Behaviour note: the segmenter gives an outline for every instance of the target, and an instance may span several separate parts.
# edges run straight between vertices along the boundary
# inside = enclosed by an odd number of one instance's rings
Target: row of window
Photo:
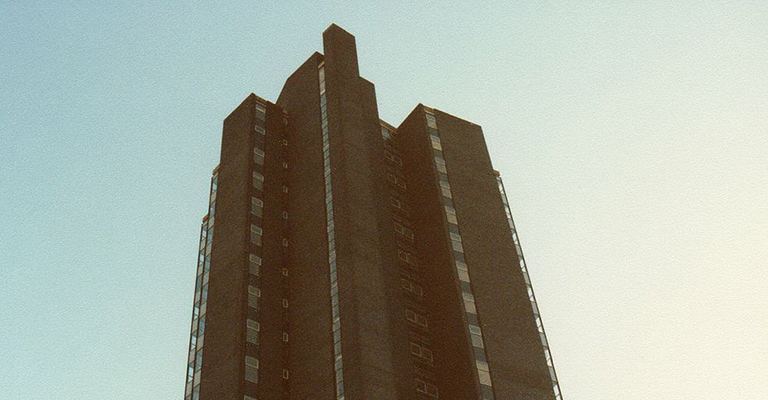
[[[487,361],[487,357],[484,347],[484,341],[477,314],[477,310],[470,282],[468,269],[464,255],[464,250],[450,184],[446,162],[443,156],[441,140],[435,116],[430,111],[426,111],[425,116],[433,153],[435,165],[438,172],[439,185],[442,193],[442,199],[453,251],[454,265],[459,280],[470,337],[474,352],[477,372],[483,400],[494,400],[493,386]]]
[[[401,278],[401,287],[406,290],[413,293],[415,295],[420,298],[423,297],[424,293],[422,287],[414,282],[410,280],[405,278]]]
[[[245,380],[258,385],[258,364],[259,338],[261,327],[257,319],[260,308],[261,292],[259,284],[263,262],[261,255],[261,249],[263,245],[263,231],[262,222],[265,215],[263,196],[265,178],[263,174],[267,155],[264,149],[265,139],[261,136],[266,134],[265,124],[266,106],[260,103],[255,104],[255,132],[258,134],[254,137],[253,156],[252,186],[250,240],[253,245],[248,260],[248,272],[250,276],[247,297],[247,303],[250,310],[246,321],[245,332],[246,342],[252,344],[246,349],[245,371]],[[282,307],[288,309],[288,299],[282,298]],[[288,342],[288,333],[284,331],[282,335],[284,344]],[[282,238],[282,247],[288,247],[289,243],[287,238]],[[288,217],[287,211],[281,211],[282,218],[287,221]],[[283,266],[282,271],[283,276],[288,277],[288,269]],[[283,111],[283,124],[288,125],[287,116]],[[284,169],[288,169],[288,164],[284,159],[281,163]],[[281,142],[284,147],[288,145],[287,139],[283,138]],[[288,193],[288,187],[284,185],[282,189],[283,193]],[[250,396],[255,396],[254,389],[250,388]],[[287,370],[284,370],[283,377],[287,379]],[[246,395],[246,399],[253,398]]]
[[[408,304],[405,309],[405,315],[410,337],[410,351],[414,361],[413,368],[416,385],[415,389],[419,398],[429,397],[438,398],[437,386],[432,382],[435,378],[433,370],[434,357],[427,344],[429,339],[424,335],[428,330],[428,323],[426,315],[421,311],[415,310],[424,308],[417,305],[424,300],[424,291],[419,281],[416,257],[410,249],[414,238],[414,233],[408,226],[408,208],[404,199],[407,194],[403,191],[407,186],[402,176],[402,160],[392,142],[396,134],[394,130],[382,124],[382,134],[385,158],[390,162],[386,172],[386,177],[391,189],[390,202],[392,209],[396,211],[394,229],[401,237],[396,239],[397,243],[398,258],[402,261],[400,265],[401,281],[401,288],[410,294],[408,298]]]
[[[558,380],[555,371],[551,353],[546,336],[538,306],[535,298],[529,274],[512,216],[510,207],[501,177],[497,175],[496,177],[498,187],[507,218],[520,268],[525,282],[529,300],[535,319],[540,339],[549,371],[554,394],[556,400],[561,400],[562,398]]]
[[[255,170],[252,174],[252,185],[255,189],[262,190],[263,190],[264,180],[265,180],[264,175],[256,171]],[[288,193],[288,187],[283,185],[282,190],[284,193]]]
[[[259,363],[258,354],[259,346],[260,324],[257,319],[261,295],[261,290],[258,286],[262,263],[261,252],[263,237],[262,219],[264,214],[264,206],[263,195],[265,178],[263,174],[266,155],[264,149],[266,131],[265,127],[266,111],[266,105],[258,102],[255,105],[255,119],[254,130],[256,134],[253,139],[253,157],[251,211],[250,242],[257,247],[252,247],[248,262],[249,278],[249,284],[247,288],[247,304],[250,310],[247,315],[245,330],[246,343],[251,345],[246,347],[244,380],[257,386],[259,379]],[[246,387],[247,392],[255,396],[255,388]]]
[[[409,209],[405,202],[393,196],[390,196],[390,204],[393,208],[402,212],[405,217],[409,216]]]
[[[336,400],[344,400],[343,360],[342,355],[339,300],[335,244],[335,231],[332,188],[330,157],[330,146],[328,122],[327,101],[325,86],[325,73],[324,66],[322,62],[318,67],[321,117],[322,141],[322,148],[324,164],[325,199],[326,209],[327,237],[328,245],[332,318],[332,331],[334,343],[334,363],[336,394]]]
[[[430,383],[418,378],[415,378],[415,387],[417,392],[434,398],[438,398],[438,390],[435,384]]]
[[[412,241],[414,239],[414,235],[413,231],[409,228],[405,227],[404,225],[399,222],[395,221],[395,231],[400,234],[407,238],[407,239]]]
[[[431,351],[426,347],[422,345],[417,343],[411,342],[410,345],[411,353],[416,356],[422,358],[426,363],[432,364],[433,360],[433,356]]]
[[[406,309],[406,319],[417,325],[421,327],[425,330],[428,330],[428,324],[427,320],[425,316],[410,309]]]
[[[408,187],[407,186],[403,178],[391,173],[387,173],[387,180],[391,183],[396,185],[402,189],[406,189]]]
[[[387,150],[384,151],[385,159],[391,162],[396,165],[401,166],[402,166],[402,160],[400,156],[393,153]]]
[[[245,356],[245,380],[258,385],[259,359],[249,356]],[[289,379],[289,372],[287,369],[283,369],[282,375],[283,379]],[[253,397],[245,396],[246,399],[251,399]]]
[[[203,220],[201,228],[198,263],[196,276],[195,293],[188,359],[188,370],[185,388],[185,400],[198,400],[200,392],[200,371],[202,367],[203,350],[208,291],[208,285],[210,270],[210,261],[214,228],[216,198],[218,178],[218,173],[216,168],[211,181],[209,213]]]

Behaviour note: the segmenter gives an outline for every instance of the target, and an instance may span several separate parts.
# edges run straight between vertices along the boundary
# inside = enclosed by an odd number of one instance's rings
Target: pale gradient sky
[[[728,400],[764,398],[768,392],[768,110],[768,1],[440,1],[343,2],[233,1],[221,6],[189,1],[2,1],[0,10],[0,214],[6,228],[0,230],[0,400],[50,399],[93,400],[182,399],[199,223],[205,211],[209,176],[218,161],[222,120],[250,91],[274,101],[286,77],[314,51],[322,51],[321,32],[334,21],[357,37],[361,74],[376,84],[381,117],[396,126],[419,101],[482,125],[495,167],[503,174],[544,319],[565,400]]]

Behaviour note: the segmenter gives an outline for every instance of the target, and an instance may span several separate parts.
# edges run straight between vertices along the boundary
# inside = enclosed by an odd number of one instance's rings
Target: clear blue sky
[[[396,126],[419,101],[483,125],[494,165],[504,176],[548,332],[565,400],[758,399],[768,392],[768,161],[768,3],[764,1],[554,1],[328,2],[252,1],[210,2],[2,0],[0,8],[0,213],[4,226],[0,234],[0,400],[50,399],[178,399],[182,398],[199,222],[205,211],[210,173],[218,161],[222,119],[251,91],[273,101],[288,75],[321,45],[321,32],[334,21],[357,37],[361,74],[376,84],[381,116]]]

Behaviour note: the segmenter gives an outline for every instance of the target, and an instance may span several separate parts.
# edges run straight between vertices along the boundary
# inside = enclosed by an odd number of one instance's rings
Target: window
[[[433,149],[438,150],[442,150],[441,142],[439,138],[439,137],[432,136],[431,139],[431,144]]]
[[[408,263],[408,264],[412,264],[415,265],[416,263],[416,256],[406,251],[401,249],[397,249],[397,257],[402,260]]]
[[[286,220],[288,219],[288,213],[287,211],[283,211],[282,214],[282,218]]]
[[[397,155],[385,150],[385,158],[389,161],[394,163],[397,165],[402,165],[402,159]]]
[[[491,386],[492,385],[490,375],[488,370],[487,369],[487,364],[485,364],[485,370],[480,369],[479,364],[478,366],[478,374],[481,385]]]
[[[288,305],[288,300],[286,299],[282,299],[282,302],[283,308],[288,308],[289,304]]]
[[[418,296],[422,296],[423,294],[423,289],[418,285],[407,279],[403,278],[401,278],[401,287],[404,289],[412,292]]]
[[[197,353],[196,357],[195,366],[196,371],[200,371],[202,367],[202,361],[203,355],[202,350],[198,350]]]
[[[255,357],[245,356],[245,380],[254,383],[258,383],[258,372],[259,364],[258,359],[254,358]]]
[[[262,259],[254,254],[250,254],[249,257],[249,273],[258,276],[260,275],[260,268],[262,264]]]
[[[392,183],[404,189],[406,188],[406,185],[403,179],[391,173],[387,173],[387,180]]]
[[[286,139],[282,139],[282,144],[283,146],[287,146],[288,144],[288,140]]]
[[[463,269],[459,266],[459,262],[457,262],[457,270],[458,276],[460,281],[469,283],[470,282],[470,278],[467,270],[465,266]],[[462,264],[466,265],[467,264],[461,263]]]
[[[405,236],[410,239],[414,239],[414,235],[413,233],[410,229],[405,227],[401,224],[396,222],[395,225],[395,231]]]
[[[188,365],[188,371],[187,382],[191,382],[193,378],[194,374],[194,350],[192,350],[190,356],[190,360],[191,360]]]
[[[284,247],[288,247],[289,246],[289,242],[287,238],[283,238],[282,240],[282,244]]]
[[[259,246],[261,246],[262,242],[262,236],[263,232],[262,228],[259,227],[255,225],[251,225],[251,242]]]
[[[401,249],[398,249],[398,257],[402,260],[410,264],[415,264],[415,256],[411,253]]]
[[[466,316],[468,323],[472,325],[478,325],[479,323],[479,321],[476,314],[467,313]]]
[[[247,323],[246,339],[248,343],[258,344],[258,339],[260,328],[260,324],[256,321],[249,319],[248,318]]]
[[[287,369],[283,369],[283,375],[282,373],[283,379],[289,379],[289,371]]]
[[[440,185],[441,187],[450,189],[450,185],[448,179],[447,174],[440,173],[439,176]]]
[[[248,290],[248,306],[257,310],[259,302],[259,298],[261,295],[260,289],[256,287],[252,286],[249,285]]]
[[[262,127],[258,125],[255,125],[254,128],[255,131],[260,134],[264,135],[265,133],[265,129]]]
[[[213,227],[214,219],[212,218],[211,217],[208,221],[209,226],[208,230],[207,239],[207,247],[211,248],[210,247],[210,246],[212,242],[214,230],[214,225]],[[207,249],[205,254],[210,253],[209,249]]]
[[[319,71],[320,92],[321,96],[325,91],[325,79],[324,68],[320,68]]]
[[[436,122],[436,120],[434,116],[430,114],[425,114],[426,116],[427,123],[428,127],[437,129]]]
[[[454,251],[461,252],[463,253],[463,249],[462,242],[459,240],[452,240],[452,247]]]
[[[426,329],[428,327],[427,318],[422,315],[412,310],[408,309],[406,309],[406,318],[410,321]]]
[[[264,204],[263,201],[257,198],[253,197],[252,200],[252,206],[251,213],[259,217],[263,217],[263,208]]]
[[[254,148],[254,162],[259,165],[264,165],[265,154],[263,150],[256,148]]]
[[[448,222],[451,224],[455,224],[455,225],[459,224],[457,222],[456,211],[453,207],[445,206],[445,210]],[[449,226],[449,230],[452,229]]]
[[[287,186],[282,186],[282,190],[284,193],[288,193],[288,191],[289,191]]]
[[[260,103],[256,103],[255,106],[255,114],[256,118],[260,120],[265,120],[266,108],[263,104]]]
[[[427,362],[431,364],[433,361],[433,356],[431,351],[425,347],[416,343],[412,342],[410,344],[410,349],[412,354],[423,359]]]
[[[440,159],[435,158],[436,163],[436,167],[439,172],[447,174],[447,170],[446,167],[445,162],[442,158]]]
[[[495,399],[491,385],[487,385],[481,384],[480,386],[483,400],[493,400]],[[490,375],[489,378],[490,380]]]
[[[454,240],[461,240],[459,229],[457,225],[455,225],[451,224],[450,226],[449,224],[449,233],[453,241]],[[446,206],[445,209],[447,212],[454,213],[455,215],[455,210],[454,208],[450,206]]]
[[[387,128],[382,126],[381,128],[382,138],[386,140],[392,139],[392,132],[388,129]]]
[[[264,179],[264,175],[261,174],[255,171],[253,173],[253,187],[260,190],[263,190]]]
[[[481,334],[477,334],[473,333],[469,336],[471,336],[471,341],[473,346],[477,348],[484,348],[483,338]]]
[[[282,335],[283,342],[286,342],[286,344],[289,340],[289,334],[287,332],[283,332]]]
[[[284,161],[282,163],[283,168],[288,169],[288,163]]]
[[[476,306],[474,300],[466,299],[466,298],[462,301],[464,301],[464,306],[467,313],[477,314]]]
[[[282,268],[282,274],[287,277],[288,275],[288,269],[286,268]]]
[[[426,382],[423,380],[416,378],[415,380],[416,386],[416,390],[418,393],[422,393],[427,395],[431,397],[438,398],[438,392],[437,387],[433,384]]]

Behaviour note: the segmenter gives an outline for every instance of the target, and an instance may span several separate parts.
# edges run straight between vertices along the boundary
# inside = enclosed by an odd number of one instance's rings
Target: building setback
[[[184,400],[228,400],[527,399],[562,399],[552,359],[501,179],[492,166],[480,126],[419,104],[397,129],[379,119],[374,85],[359,76],[354,36],[333,24],[323,34],[324,54],[315,53],[288,78],[276,104],[251,94],[224,120],[220,165],[213,171],[209,211],[202,224]]]

